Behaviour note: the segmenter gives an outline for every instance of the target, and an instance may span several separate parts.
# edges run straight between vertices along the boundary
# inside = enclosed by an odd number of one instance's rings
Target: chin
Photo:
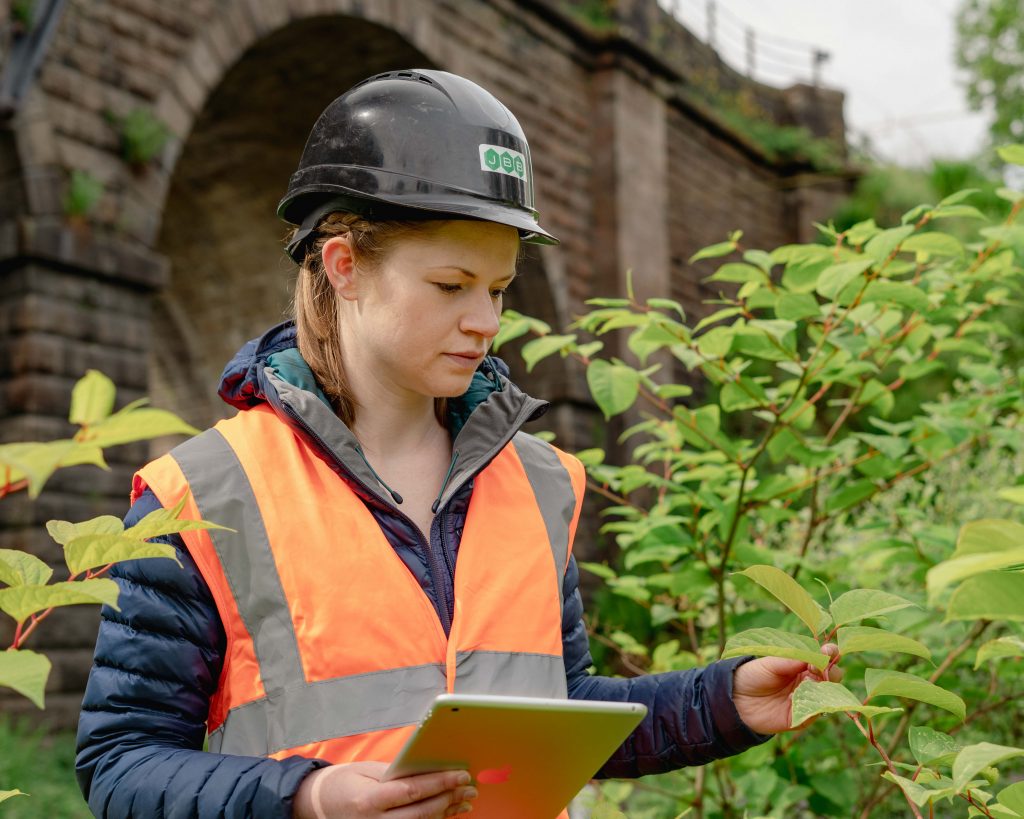
[[[428,392],[433,398],[456,398],[462,396],[468,389],[471,383],[472,377],[470,376],[465,378],[455,379],[448,378],[439,380],[430,385]]]

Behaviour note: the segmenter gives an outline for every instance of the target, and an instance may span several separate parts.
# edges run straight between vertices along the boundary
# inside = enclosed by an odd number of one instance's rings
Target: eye
[[[494,299],[499,299],[507,292],[507,288],[498,288],[491,291],[491,297]]]
[[[437,282],[435,285],[444,294],[452,295],[462,290],[462,285],[457,284]]]

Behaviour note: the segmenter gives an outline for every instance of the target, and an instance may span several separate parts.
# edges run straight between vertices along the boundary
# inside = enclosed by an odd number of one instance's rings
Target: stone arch
[[[230,68],[207,99],[179,156],[170,182],[157,249],[171,261],[171,282],[156,299],[150,377],[154,402],[173,409],[203,427],[230,410],[213,394],[221,367],[245,341],[287,316],[295,270],[280,248],[286,228],[275,216],[276,206],[303,147],[308,129],[322,109],[340,92],[368,74],[413,65],[430,66],[429,60],[395,31],[360,18],[336,16],[297,20],[267,35]]]

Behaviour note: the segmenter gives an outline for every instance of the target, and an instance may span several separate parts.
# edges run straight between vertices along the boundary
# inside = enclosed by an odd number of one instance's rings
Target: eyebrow
[[[444,269],[449,270],[454,270],[458,271],[472,280],[476,280],[478,277],[475,273],[459,266],[453,265],[441,265],[427,268],[433,270],[440,270]],[[513,279],[519,274],[514,269],[513,271],[497,280],[507,279]]]

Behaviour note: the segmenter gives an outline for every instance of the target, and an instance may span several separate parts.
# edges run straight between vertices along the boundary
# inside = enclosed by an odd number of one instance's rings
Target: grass
[[[88,819],[91,815],[80,793],[74,775],[75,742],[73,732],[48,733],[45,727],[37,727],[24,720],[12,720],[7,717],[0,719],[0,790],[18,789],[30,795],[14,797],[0,804],[0,818],[5,819]]]

